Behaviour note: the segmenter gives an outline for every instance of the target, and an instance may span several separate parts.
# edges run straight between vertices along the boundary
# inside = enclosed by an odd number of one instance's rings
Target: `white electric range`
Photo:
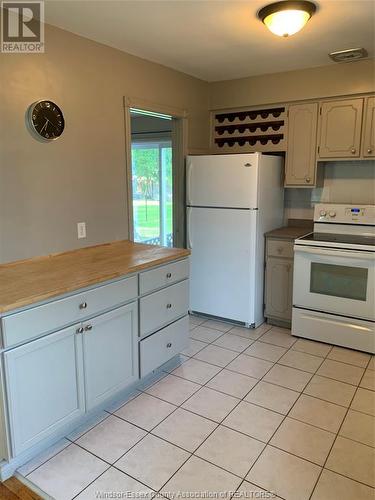
[[[314,210],[314,232],[297,239],[294,246],[293,311],[292,318],[292,335],[373,353],[375,353],[375,205],[317,204]]]

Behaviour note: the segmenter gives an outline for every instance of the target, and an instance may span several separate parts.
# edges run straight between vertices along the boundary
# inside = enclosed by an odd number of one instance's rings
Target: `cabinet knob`
[[[305,177],[306,182],[309,183],[311,182],[311,178],[309,177]]]
[[[169,302],[166,306],[167,309],[170,309],[172,306],[171,302],[170,304]]]
[[[169,271],[166,275],[166,278],[169,279],[173,276],[172,275]]]
[[[76,334],[80,334],[83,333],[84,330],[83,327],[79,327],[76,331]]]
[[[168,342],[170,343],[167,343],[166,347],[169,348],[173,347],[172,346],[172,343]]]
[[[86,325],[88,326],[85,326],[84,330],[87,331],[91,331],[93,328],[94,327],[90,324]]]
[[[356,153],[356,149],[354,148],[352,148],[351,151],[352,154],[355,154]]]
[[[84,303],[79,304],[79,309],[86,309],[87,307],[87,302],[82,302]]]
[[[370,147],[368,150],[367,148],[367,153],[370,154],[372,153],[372,149]]]

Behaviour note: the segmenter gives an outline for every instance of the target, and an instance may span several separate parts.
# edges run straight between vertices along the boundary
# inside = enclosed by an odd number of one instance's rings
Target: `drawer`
[[[189,281],[185,280],[181,282],[149,295],[140,299],[140,336],[144,336],[152,332],[161,328],[166,325],[187,314],[188,309],[189,291]]]
[[[166,362],[186,347],[188,342],[189,326],[189,320],[187,315],[185,317],[157,332],[145,339],[140,341],[140,376],[143,377]]]
[[[137,275],[118,281],[97,287],[81,294],[83,301],[80,306],[86,305],[85,309],[81,309],[81,318],[91,316],[122,304],[137,298],[138,294]]]
[[[7,316],[2,319],[2,325],[3,343],[5,348],[28,341],[39,336],[59,329],[72,323],[80,321],[89,316],[131,300],[137,296],[137,277],[136,276],[98,287],[94,289],[61,299],[55,300],[49,303],[29,309],[25,311]]]
[[[272,239],[268,239],[267,244],[267,255],[269,256],[289,258],[293,258],[294,254],[293,251],[294,241],[286,240]]]
[[[140,294],[145,294],[158,289],[185,279],[189,277],[189,260],[187,259],[180,261],[174,262],[139,274]]]

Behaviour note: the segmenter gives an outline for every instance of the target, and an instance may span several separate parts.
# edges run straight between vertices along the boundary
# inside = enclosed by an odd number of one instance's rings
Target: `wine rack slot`
[[[285,134],[287,113],[285,107],[275,107],[273,108],[267,108],[222,112],[214,113],[214,123],[213,146],[215,150],[223,151],[261,151],[265,152],[270,151],[285,151],[286,143],[286,138]]]

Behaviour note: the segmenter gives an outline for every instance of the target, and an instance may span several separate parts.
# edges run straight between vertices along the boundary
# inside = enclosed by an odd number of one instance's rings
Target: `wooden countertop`
[[[286,226],[270,231],[265,234],[266,237],[270,237],[274,238],[283,239],[293,240],[301,236],[308,234],[312,232],[312,227],[294,226]]]
[[[177,259],[186,257],[190,254],[189,250],[164,247],[134,243],[127,240],[123,240],[61,253],[14,262],[0,265],[0,313],[2,313],[42,301],[89,286],[172,261]]]

